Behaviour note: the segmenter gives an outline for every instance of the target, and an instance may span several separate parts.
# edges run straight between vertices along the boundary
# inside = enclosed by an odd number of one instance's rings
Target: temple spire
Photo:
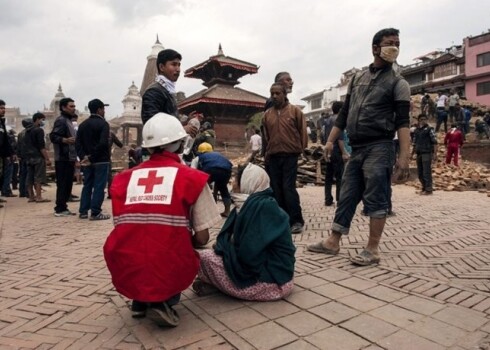
[[[224,55],[221,43],[219,45],[218,54],[216,55],[220,55],[222,56]]]
[[[156,37],[156,41],[155,44],[161,44],[159,41],[158,33],[157,33]]]
[[[62,92],[61,82],[60,84],[59,82],[58,92]]]

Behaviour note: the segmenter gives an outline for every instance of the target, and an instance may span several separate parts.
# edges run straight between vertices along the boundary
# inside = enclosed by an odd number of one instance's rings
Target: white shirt
[[[445,95],[443,94],[437,97],[437,107],[445,107],[448,99],[449,98]]]
[[[260,135],[256,134],[255,134],[251,136],[250,140],[251,150],[254,151],[261,150],[262,146],[262,139]]]

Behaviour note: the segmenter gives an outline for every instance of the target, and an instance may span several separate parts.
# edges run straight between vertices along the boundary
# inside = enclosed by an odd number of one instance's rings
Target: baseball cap
[[[88,106],[89,110],[91,113],[95,113],[99,108],[102,108],[106,106],[109,106],[109,104],[105,104],[99,99],[94,99],[90,101],[89,100]]]

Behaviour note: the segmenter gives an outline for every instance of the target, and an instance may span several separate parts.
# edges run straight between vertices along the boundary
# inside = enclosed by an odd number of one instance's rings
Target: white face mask
[[[399,51],[398,47],[394,46],[384,46],[382,47],[381,48],[380,54],[379,56],[385,61],[390,63],[394,63],[398,57]]]

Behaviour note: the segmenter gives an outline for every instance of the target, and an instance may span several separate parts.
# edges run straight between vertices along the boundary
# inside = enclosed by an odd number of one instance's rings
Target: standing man
[[[309,251],[333,255],[338,254],[341,235],[348,234],[358,203],[363,200],[367,214],[370,218],[369,229],[369,239],[365,249],[358,255],[350,259],[352,263],[358,265],[368,265],[378,263],[380,259],[379,252],[379,244],[389,210],[391,179],[394,158],[393,137],[398,132],[400,150],[395,177],[408,177],[410,136],[409,130],[410,89],[407,82],[392,67],[399,53],[399,29],[387,28],[375,33],[372,42],[372,52],[374,60],[367,70],[357,73],[351,80],[344,105],[329,136],[326,146],[326,158],[333,152],[333,143],[340,135],[345,128],[349,136],[352,153],[344,171],[339,203],[336,209],[331,235],[325,240],[307,247]]]
[[[272,188],[276,199],[280,207],[284,209],[289,216],[291,231],[294,235],[303,232],[304,221],[300,204],[300,199],[296,189],[297,167],[298,156],[302,153],[307,146],[308,140],[305,117],[299,108],[290,104],[286,97],[287,93],[287,87],[281,83],[273,83],[270,89],[271,99],[273,106],[265,112],[263,120],[264,138],[267,145],[265,152],[266,166],[266,170],[270,178]]]
[[[91,212],[90,220],[105,220],[110,219],[110,215],[102,213],[102,205],[104,198],[104,192],[107,182],[110,163],[110,150],[109,146],[110,132],[109,125],[105,119],[105,106],[109,106],[98,99],[93,99],[88,103],[88,107],[91,114],[89,118],[80,124],[77,134],[76,143],[76,150],[83,170],[83,185],[80,202],[79,215],[79,219],[87,219],[89,209]]]
[[[459,102],[460,98],[456,91],[456,90],[453,89],[451,94],[448,99],[449,111],[449,120],[450,124],[453,124],[457,115],[457,110],[456,105],[459,105]]]
[[[144,124],[152,117],[158,113],[164,113],[175,116],[177,119],[179,115],[175,97],[176,93],[176,82],[180,76],[181,62],[182,58],[181,54],[174,50],[170,49],[166,49],[159,52],[156,63],[158,73],[154,83],[147,88],[142,97],[142,104],[141,117]],[[184,128],[191,137],[195,138],[199,130],[189,122]],[[193,113],[189,115],[192,117]]]
[[[26,131],[24,139],[24,156],[27,161],[27,179],[26,183],[29,196],[29,202],[34,202],[38,203],[51,201],[48,199],[42,198],[42,184],[46,182],[46,166],[50,166],[51,162],[48,155],[45,144],[45,134],[43,129],[45,121],[45,115],[39,112],[34,114],[32,119],[33,123]]]
[[[442,123],[444,123],[444,132],[447,133],[447,128],[448,114],[446,110],[446,107],[448,103],[448,97],[440,91],[438,93],[438,97],[436,98],[437,118],[436,127],[435,131],[438,132]]]
[[[10,184],[12,177],[13,163],[16,159],[12,145],[9,133],[7,131],[5,121],[6,103],[2,100],[0,100],[0,149],[1,163],[0,178],[2,179],[1,184],[1,191],[3,197],[15,197],[10,188]],[[2,198],[1,202],[6,202]]]
[[[451,126],[451,128],[446,135],[444,141],[447,150],[446,153],[446,164],[450,164],[452,159],[455,166],[458,167],[459,165],[459,150],[463,145],[464,141],[464,137],[461,131],[461,127],[453,123]]]
[[[290,73],[284,71],[276,74],[274,81],[274,83],[281,83],[286,89],[286,101],[290,102],[287,98],[287,94],[291,93],[293,88],[294,82],[291,77]],[[264,112],[266,112],[269,108],[273,107],[273,103],[272,98],[268,98],[265,103]],[[265,155],[267,145],[266,141],[267,142],[263,137],[262,142],[262,148],[261,152],[264,157]],[[265,132],[264,133],[263,125],[261,125],[261,127],[260,131],[263,136]]]
[[[261,152],[262,146],[262,137],[261,137],[259,129],[255,127],[253,127],[253,134],[250,138],[249,142],[251,147],[251,155],[249,159],[249,161],[253,163],[255,159],[256,156]]]
[[[60,99],[60,107],[61,115],[54,121],[53,129],[50,134],[50,139],[53,144],[54,149],[56,184],[56,203],[54,217],[63,217],[77,215],[68,209],[67,204],[71,194],[75,169],[75,164],[77,157],[75,147],[75,137],[76,133],[71,120],[75,116],[76,106],[73,99],[68,97]]]
[[[27,172],[27,160],[25,152],[25,136],[28,128],[30,128],[33,124],[32,118],[26,118],[22,120],[22,125],[24,128],[18,135],[17,149],[17,153],[19,158],[19,197],[28,197],[27,186],[26,188]]]
[[[179,324],[180,319],[173,306],[179,302],[181,292],[190,286],[197,274],[199,266],[199,256],[193,248],[205,245],[209,239],[209,229],[222,220],[207,183],[208,175],[202,172],[183,165],[179,156],[183,151],[183,140],[188,136],[178,119],[160,112],[151,118],[143,127],[143,146],[149,150],[150,159],[133,168],[116,175],[111,188],[112,205],[114,217],[114,228],[104,244],[104,256],[116,290],[131,300],[133,317],[148,317],[159,325],[175,327]]]
[[[349,158],[349,155],[344,146],[343,132],[341,133],[337,139],[333,143],[333,148],[332,152],[326,160],[325,179],[324,190],[325,188],[325,206],[332,206],[334,202],[332,194],[332,187],[335,177],[336,195],[335,200],[338,202],[340,198],[340,193],[341,183],[344,167],[344,159],[346,162]],[[334,125],[338,115],[344,103],[340,101],[334,101],[332,104],[332,109],[333,115],[325,119],[324,129],[325,133],[325,139],[327,139]]]
[[[5,170],[4,172],[5,167],[8,162],[12,161],[13,155],[13,151],[10,144],[6,128],[5,121],[6,106],[6,102],[0,99],[0,178],[2,178],[2,175],[5,176]],[[0,198],[0,203],[6,202],[6,200]],[[4,206],[0,205],[0,208]]]
[[[413,144],[412,159],[416,153],[416,158],[418,174],[418,178],[422,185],[421,195],[430,195],[433,193],[432,180],[432,163],[437,162],[437,140],[433,128],[429,126],[427,116],[421,114],[418,118],[418,127],[415,132]]]

